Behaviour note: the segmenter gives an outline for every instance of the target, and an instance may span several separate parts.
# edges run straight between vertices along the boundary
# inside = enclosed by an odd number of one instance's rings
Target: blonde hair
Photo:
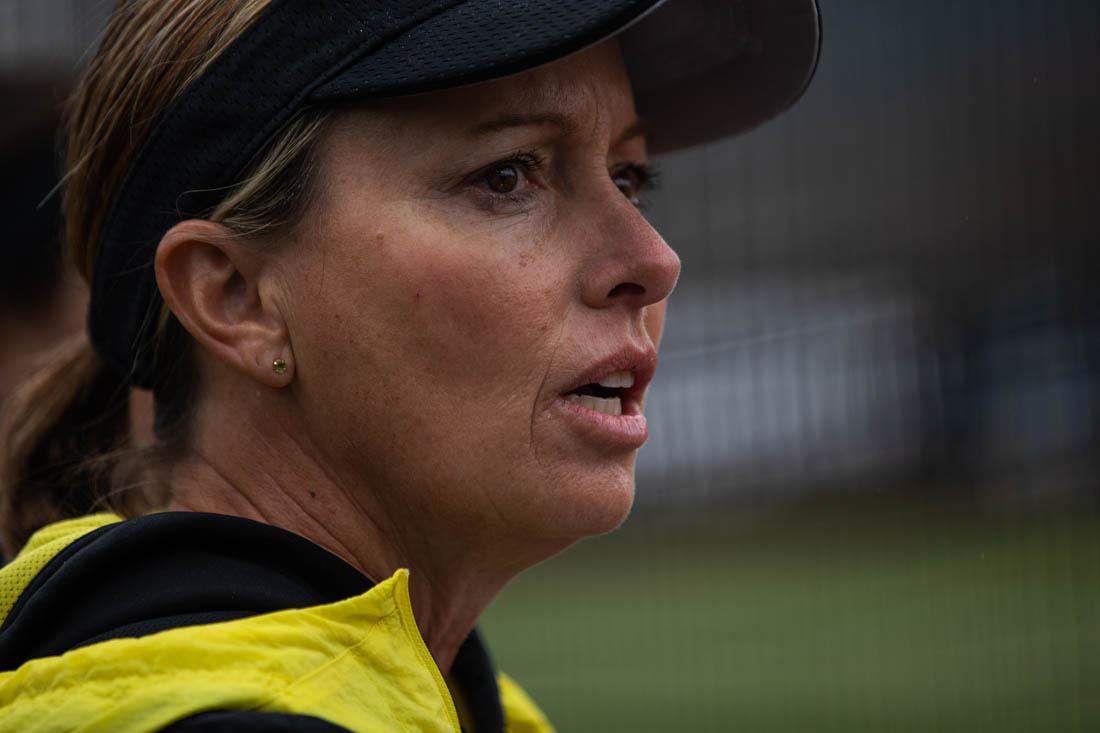
[[[128,385],[107,370],[82,333],[46,356],[43,367],[15,390],[6,403],[0,430],[0,539],[9,553],[17,550],[36,529],[50,522],[108,508],[125,515],[138,514],[165,503],[168,489],[149,479],[149,472],[186,446],[190,406],[197,388],[191,367],[191,340],[158,298],[158,329],[154,350],[157,366],[158,444],[148,449],[135,449],[130,436]],[[131,167],[157,123],[176,100],[260,14],[271,0],[123,0],[115,11],[70,100],[65,121],[66,167],[63,179],[64,243],[67,257],[86,281],[92,283],[100,233]],[[273,232],[292,224],[308,204],[316,149],[327,115],[321,110],[305,110],[290,121],[206,216],[245,238]]]

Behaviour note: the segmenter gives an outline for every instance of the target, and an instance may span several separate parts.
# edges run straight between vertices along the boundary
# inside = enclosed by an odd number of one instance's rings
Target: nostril
[[[645,288],[635,283],[626,282],[618,284],[609,292],[607,298],[612,299],[618,297],[630,295],[643,295],[645,292]]]

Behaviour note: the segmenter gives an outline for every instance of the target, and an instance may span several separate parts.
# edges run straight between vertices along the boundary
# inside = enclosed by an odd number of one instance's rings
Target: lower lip
[[[640,448],[648,438],[647,421],[638,404],[632,400],[623,403],[624,414],[616,416],[594,411],[583,407],[560,396],[555,403],[580,430],[591,440],[605,446],[635,449]]]

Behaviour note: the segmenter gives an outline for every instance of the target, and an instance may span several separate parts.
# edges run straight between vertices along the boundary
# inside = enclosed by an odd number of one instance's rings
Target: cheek
[[[512,237],[472,236],[439,226],[426,225],[394,236],[401,253],[389,262],[392,291],[389,306],[417,336],[409,343],[410,357],[419,363],[424,372],[447,384],[454,398],[476,400],[494,407],[519,399],[530,408],[531,390],[541,381],[558,338],[568,305],[562,269],[540,254],[539,246]]]
[[[407,215],[386,217],[384,227],[351,227],[329,237],[322,298],[310,316],[315,325],[302,324],[314,347],[336,362],[359,364],[359,381],[394,395],[412,396],[436,415],[471,406],[491,412],[520,402],[525,419],[561,332],[568,300],[564,273],[540,253],[539,245],[491,238],[475,238],[433,221]],[[303,270],[312,272],[314,293],[320,284],[320,264]],[[302,283],[303,291],[309,292],[310,283]]]
[[[537,272],[517,271],[498,261],[490,261],[444,246],[433,256],[420,259],[412,271],[408,272],[405,298],[413,303],[408,317],[419,333],[427,335],[422,344],[433,359],[444,360],[449,381],[468,384],[480,390],[491,389],[491,385],[514,385],[545,364],[541,356],[555,320],[560,317],[552,278],[531,277]]]
[[[400,297],[413,304],[412,317],[424,333],[432,334],[437,346],[449,354],[464,354],[465,359],[447,366],[453,377],[473,379],[480,390],[489,387],[482,377],[491,373],[504,380],[499,385],[509,385],[546,366],[545,351],[549,341],[558,338],[568,299],[564,263],[554,258],[542,239],[526,225],[495,227],[447,224],[431,218],[428,224],[402,233],[401,240],[418,243],[393,262],[395,282],[405,282],[405,293]]]

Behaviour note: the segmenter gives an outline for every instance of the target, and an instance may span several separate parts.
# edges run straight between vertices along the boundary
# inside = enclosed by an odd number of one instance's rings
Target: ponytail
[[[44,355],[43,365],[10,394],[0,415],[0,539],[9,557],[19,550],[34,531],[52,522],[110,508],[125,514],[140,512],[151,504],[144,492],[126,486],[119,470],[134,463],[130,435],[129,390],[97,357],[83,331]]]

